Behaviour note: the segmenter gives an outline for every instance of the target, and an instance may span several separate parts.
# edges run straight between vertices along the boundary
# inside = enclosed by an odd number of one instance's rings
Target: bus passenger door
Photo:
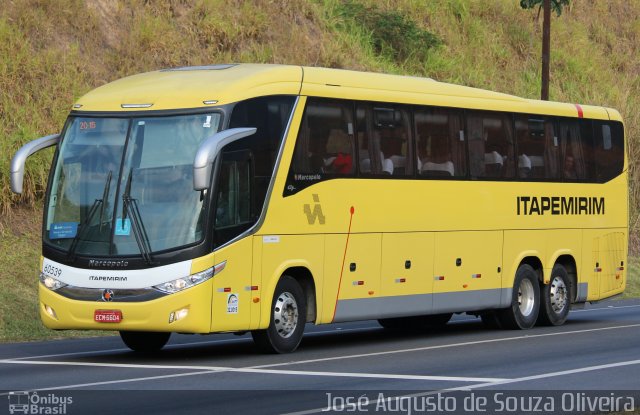
[[[502,283],[501,279],[502,253],[503,233],[499,231],[468,231],[463,232],[443,232],[436,235],[435,246],[433,288],[433,313],[472,311],[495,307],[500,304]]]
[[[247,150],[223,152],[216,178],[214,201],[215,214],[214,225],[215,246],[219,248],[214,255],[216,265],[226,262],[224,268],[213,280],[214,286],[211,322],[211,331],[222,331],[245,330],[250,326],[251,314],[252,280],[253,237],[248,236],[234,242],[230,242],[241,235],[255,223],[252,211],[253,179],[252,153]]]

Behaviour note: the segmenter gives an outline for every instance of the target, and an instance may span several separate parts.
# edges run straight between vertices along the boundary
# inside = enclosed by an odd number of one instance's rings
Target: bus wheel
[[[257,346],[263,351],[269,353],[286,353],[293,352],[298,346],[301,341],[303,335],[306,318],[306,300],[302,289],[299,284],[294,278],[284,275],[277,284],[272,303],[272,309],[269,327],[265,330],[258,330],[252,331],[252,336]]]
[[[142,353],[152,353],[161,350],[169,340],[171,333],[167,332],[147,332],[125,331],[120,331],[121,338],[127,347],[134,351]]]
[[[551,276],[551,280],[549,284],[543,285],[541,290],[542,304],[538,319],[538,323],[544,325],[562,325],[567,319],[570,307],[570,286],[568,274],[564,266],[558,264],[553,267]]]
[[[506,309],[498,311],[498,317],[502,328],[509,329],[528,329],[534,326],[538,317],[540,305],[540,290],[537,273],[529,264],[523,264],[517,270],[513,288],[511,306]]]

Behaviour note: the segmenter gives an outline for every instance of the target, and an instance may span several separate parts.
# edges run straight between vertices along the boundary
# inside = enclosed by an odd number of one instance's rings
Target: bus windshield
[[[217,132],[222,117],[217,113],[160,117],[130,118],[74,117],[69,122],[62,141],[47,202],[45,241],[58,248],[80,255],[136,255],[173,249],[200,241],[203,237],[204,208],[200,193],[193,190],[193,163],[196,151],[203,140]]]

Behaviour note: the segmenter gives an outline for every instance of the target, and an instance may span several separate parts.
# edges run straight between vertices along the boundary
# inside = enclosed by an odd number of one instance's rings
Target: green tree
[[[539,7],[537,21],[541,9],[544,10],[543,31],[542,53],[541,94],[541,100],[549,100],[550,52],[550,30],[551,8],[556,12],[557,16],[561,15],[563,7],[569,5],[569,0],[520,0],[520,6],[524,9],[529,9],[537,6]]]
[[[557,16],[561,16],[564,7],[569,5],[569,0],[551,0],[551,9],[555,12]],[[539,7],[539,13],[543,6],[544,0],[520,0],[520,6],[524,9],[531,9],[537,6]]]

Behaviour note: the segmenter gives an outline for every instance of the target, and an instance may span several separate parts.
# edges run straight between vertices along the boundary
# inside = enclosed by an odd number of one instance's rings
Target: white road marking
[[[129,350],[124,348],[94,351],[44,355],[0,360],[0,364],[39,364],[120,367],[148,369],[198,370],[203,369],[202,371],[108,381],[51,387],[37,390],[51,390],[75,388],[140,381],[225,372],[262,373],[287,375],[349,377],[394,379],[470,382],[482,382],[478,384],[429,392],[429,394],[445,391],[466,390],[551,377],[636,364],[640,364],[640,360],[603,365],[512,379],[432,376],[359,373],[323,372],[280,370],[266,370],[273,367],[365,357],[438,349],[534,338],[539,337],[557,336],[609,330],[640,327],[640,323],[628,325],[579,330],[564,332],[501,338],[397,350],[314,359],[271,364],[240,368],[205,366],[141,365],[119,364],[112,363],[27,361],[30,359],[35,359],[51,357],[76,356],[91,354],[102,354]],[[234,342],[242,339],[226,339],[206,342],[180,343],[166,346],[170,348],[179,348],[184,346],[216,344]],[[329,333],[367,331],[373,327],[346,329],[338,328],[310,333],[307,335],[319,335]],[[632,305],[573,311],[580,312],[640,307],[640,305]],[[302,413],[316,413],[306,411]],[[426,394],[417,394],[421,396]]]
[[[150,365],[86,362],[33,361],[19,360],[0,360],[4,364],[47,365],[132,368],[147,369],[184,370],[203,370],[208,373],[232,372],[241,373],[275,374],[286,375],[369,378],[435,381],[482,382],[477,385],[448,389],[443,391],[456,390],[467,390],[494,385],[505,384],[548,377],[608,368],[640,363],[640,360],[606,365],[602,365],[568,371],[557,372],[514,379],[431,376],[358,373],[300,371],[284,370],[271,370],[266,368],[288,365],[343,359],[419,351],[505,341],[600,331],[618,329],[640,327],[640,323],[635,325],[617,326],[593,329],[577,330],[566,332],[504,338],[486,340],[482,341],[451,344],[364,354],[314,359],[240,368],[205,366],[175,365]],[[112,383],[123,383],[139,381],[156,378],[139,378],[108,381]],[[74,388],[83,386],[67,385],[48,389],[61,389]],[[165,375],[165,377],[177,376],[182,374]]]
[[[303,360],[252,366],[250,368],[267,368],[319,362],[376,356],[383,355],[423,351],[453,347],[471,346],[481,344],[528,339],[532,338],[554,336],[569,335],[590,332],[608,330],[640,327],[640,324],[626,325],[589,329],[531,335],[525,335],[521,336],[472,341],[414,348],[394,350],[361,354],[356,354]],[[41,355],[37,356],[5,359],[0,361],[0,363],[11,361],[26,361],[30,359],[38,359],[52,357],[65,357],[78,356],[90,354],[101,354],[119,351],[127,351],[130,349],[111,349],[102,351],[77,352],[62,354]],[[178,344],[167,346],[173,348],[188,345],[200,345],[213,344],[225,342],[235,342],[235,339],[227,339],[209,342],[199,342]],[[361,329],[346,329],[352,331],[369,330],[371,328],[363,328]],[[326,331],[321,333],[334,332],[332,331]]]
[[[63,357],[78,356],[96,354],[107,354],[117,352],[127,352],[131,349],[125,348],[117,348],[113,349],[88,351],[52,354],[31,356],[11,358],[11,360],[37,359],[55,357]],[[242,338],[236,339],[228,339],[207,341],[169,344],[164,349],[171,349],[189,346],[199,346],[220,344],[236,342],[246,340]],[[346,329],[339,327],[329,330],[324,330],[307,333],[305,336],[312,336],[330,333],[340,333],[366,331],[375,329],[375,326],[362,328]],[[640,304],[635,305],[617,306],[611,306],[596,308],[592,308],[580,310],[572,310],[571,313],[575,313],[628,308],[639,308]],[[471,318],[459,318],[451,323],[463,321],[468,321],[475,320],[478,318],[475,317]],[[296,364],[294,361],[286,364]],[[307,363],[305,361],[300,363]]]
[[[251,367],[240,368],[209,366],[175,365],[153,365],[87,362],[36,361],[31,361],[1,360],[0,363],[7,364],[38,365],[69,366],[97,367],[118,368],[150,369],[163,370],[203,370],[213,373],[229,372],[234,373],[268,374],[279,375],[312,376],[335,377],[370,378],[388,379],[434,381],[471,382],[482,382],[493,383],[508,380],[503,378],[437,376],[419,375],[385,374],[350,372],[301,371],[270,369]]]
[[[21,392],[35,392],[70,389],[104,385],[113,384],[134,382],[152,380],[172,378],[190,376],[214,373],[213,371],[200,371],[196,372],[192,372],[175,374],[154,376],[149,377],[133,378],[118,380],[106,381],[60,386],[27,390]],[[10,392],[6,393],[0,393],[0,396],[10,395]]]
[[[593,308],[577,310],[572,310],[569,312],[573,313],[586,312],[594,311],[611,310],[629,308],[636,308],[640,307],[640,304],[636,305],[618,306],[610,306],[597,308]]]
[[[550,333],[518,336],[465,342],[413,348],[393,350],[378,352],[365,353],[304,360],[255,366],[255,368],[262,368],[284,366],[299,364],[313,363],[347,359],[362,358],[385,355],[423,351],[456,347],[469,346],[507,341],[512,341],[544,337],[572,335],[591,332],[640,327],[640,324],[630,324],[632,325],[615,326],[599,328],[578,330],[566,331],[554,333]]]
[[[591,366],[580,368],[534,375],[495,382],[490,382],[483,384],[473,385],[468,387],[454,388],[458,390],[476,389],[491,386],[516,383],[548,378],[568,375],[587,372],[607,369],[628,366],[636,365],[640,364],[640,360],[633,360],[629,361],[626,361],[614,363]]]
[[[501,385],[525,382],[528,381],[568,375],[587,372],[634,365],[640,364],[640,360],[627,361],[601,365],[592,366],[581,368],[535,375],[505,380],[497,382],[480,383],[475,385],[458,387],[431,391],[420,393],[397,396],[404,398],[413,398],[429,396],[451,392],[462,391],[468,391],[488,387],[493,387]],[[319,413],[326,411],[326,407],[287,413],[281,415],[307,415]],[[377,403],[376,399],[369,402],[369,406]]]

